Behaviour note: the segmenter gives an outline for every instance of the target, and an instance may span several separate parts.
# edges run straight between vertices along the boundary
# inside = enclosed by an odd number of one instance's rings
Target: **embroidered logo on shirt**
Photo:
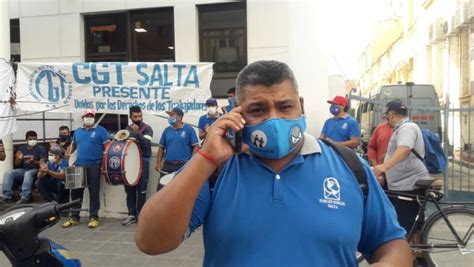
[[[92,138],[94,138],[96,136],[96,132],[94,131],[93,131],[90,136]]]
[[[181,131],[181,137],[184,138],[185,138],[186,134],[187,133],[183,131],[182,133]]]
[[[341,128],[345,130],[346,129],[348,128],[348,124],[346,123],[344,123]]]
[[[323,185],[324,199],[319,199],[320,203],[328,204],[328,208],[337,209],[342,206],[345,206],[345,202],[341,201],[341,188],[339,183],[337,179],[333,177],[328,177],[324,179]]]

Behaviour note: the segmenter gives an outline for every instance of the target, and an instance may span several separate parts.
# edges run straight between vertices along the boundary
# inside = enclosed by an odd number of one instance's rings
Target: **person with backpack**
[[[417,124],[409,120],[407,107],[399,100],[390,101],[386,106],[385,117],[389,125],[394,129],[388,145],[386,154],[383,163],[373,167],[374,172],[378,176],[385,174],[388,189],[394,191],[412,194],[420,194],[424,193],[424,188],[417,187],[416,183],[421,180],[433,180],[422,160],[419,159],[412,150],[416,151],[422,159],[425,155],[425,146],[421,130]],[[417,202],[406,201],[395,198],[390,199],[396,210],[400,224],[408,233],[415,220],[419,207]]]
[[[354,152],[348,148],[318,140],[306,133],[306,119],[302,112],[297,83],[292,71],[286,64],[276,61],[258,61],[248,65],[239,73],[236,83],[236,95],[238,99],[238,107],[220,117],[211,125],[202,148],[188,162],[166,187],[151,197],[142,209],[136,231],[136,242],[140,250],[148,254],[159,254],[168,252],[176,248],[199,227],[203,225],[204,255],[203,266],[357,266],[355,253],[357,249],[378,266],[411,266],[409,246],[404,239],[405,232],[397,222],[394,210],[368,166],[364,164],[361,170],[366,176],[368,190],[365,194],[358,177],[334,147],[342,147],[354,156]],[[225,135],[229,129],[242,134],[241,153],[237,154]],[[220,172],[212,190],[209,185],[209,178],[216,170]]]

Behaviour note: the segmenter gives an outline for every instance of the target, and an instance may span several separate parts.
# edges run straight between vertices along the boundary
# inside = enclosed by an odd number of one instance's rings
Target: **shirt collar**
[[[394,129],[395,130],[399,128],[399,127],[410,120],[408,119],[410,118],[406,117],[404,118],[398,123]]]
[[[349,117],[349,114],[346,113],[344,116],[340,117],[334,116],[334,119],[337,119],[335,120],[340,119],[345,119]]]
[[[322,153],[321,147],[320,146],[316,139],[311,135],[307,133],[304,133],[304,142],[300,152],[301,155],[308,155],[316,153]]]

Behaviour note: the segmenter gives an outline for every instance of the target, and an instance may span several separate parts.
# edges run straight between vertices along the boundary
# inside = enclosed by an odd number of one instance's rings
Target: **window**
[[[141,10],[85,16],[86,57],[86,61],[91,62],[105,61],[110,62],[134,62],[138,61],[145,62],[173,62],[175,59],[174,46],[174,19],[173,8],[160,8],[154,9]],[[108,132],[114,133],[121,129],[125,129],[128,124],[128,115],[106,114],[101,121],[100,125],[107,129]],[[96,120],[101,117],[103,113],[97,113]]]
[[[134,30],[131,30],[132,44],[132,61],[153,62],[173,62],[175,59],[174,46],[174,17],[172,8],[164,8],[152,11],[131,12],[131,25]]]
[[[199,17],[200,61],[205,62],[215,62],[214,67],[214,76],[211,85],[212,94],[216,97],[227,97],[226,91],[235,85],[235,79],[238,73],[247,63],[247,42],[246,11],[245,3],[226,3],[222,4],[202,5],[198,6]]]

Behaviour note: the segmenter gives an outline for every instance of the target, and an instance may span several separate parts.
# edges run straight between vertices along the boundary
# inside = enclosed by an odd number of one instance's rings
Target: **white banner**
[[[15,115],[16,115],[16,111],[10,103],[10,99],[14,97],[15,93],[13,89],[15,81],[14,71],[11,65],[4,60],[0,59],[0,139],[9,134],[16,131],[17,127]]]
[[[212,63],[151,63],[129,62],[81,62],[79,63],[20,63],[18,68],[17,91],[17,103],[19,110],[34,111],[77,112],[87,108],[94,108],[97,112],[123,114],[128,113],[129,107],[135,105],[140,106],[145,113],[162,113],[175,107],[181,108],[186,114],[201,114],[206,110],[205,101],[211,96],[210,85],[213,73]]]

